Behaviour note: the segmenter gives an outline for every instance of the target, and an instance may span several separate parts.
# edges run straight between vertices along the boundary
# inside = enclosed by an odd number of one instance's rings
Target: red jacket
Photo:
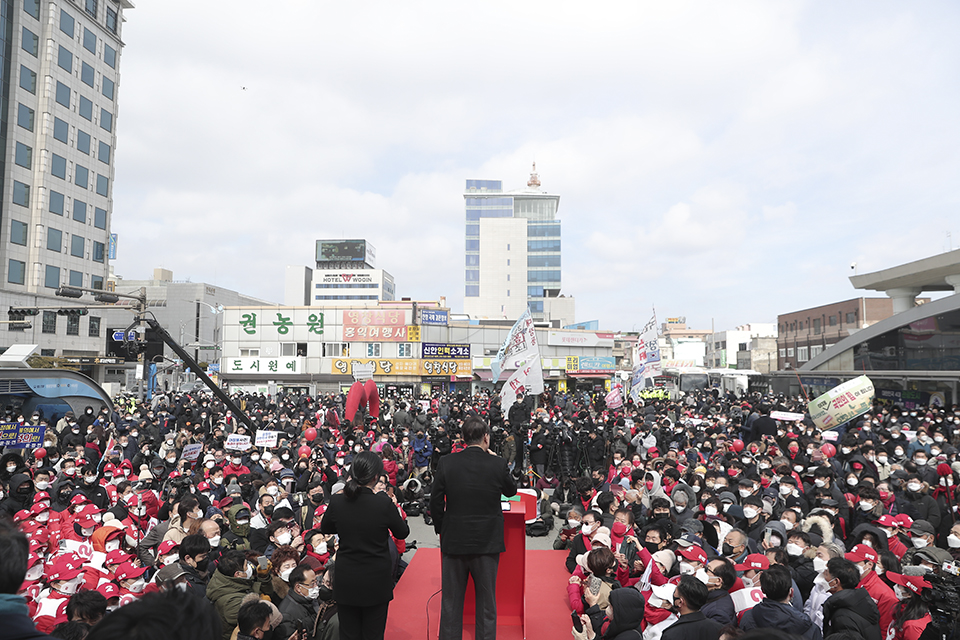
[[[898,559],[902,559],[902,558],[908,549],[899,538],[898,536],[894,535],[887,539],[889,550],[896,555]]]
[[[857,588],[865,588],[871,597],[877,604],[880,616],[880,630],[887,630],[892,622],[894,609],[899,601],[891,588],[885,584],[875,571],[872,570],[863,575]]]

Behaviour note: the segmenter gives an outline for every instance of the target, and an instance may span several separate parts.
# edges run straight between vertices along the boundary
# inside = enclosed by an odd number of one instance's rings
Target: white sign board
[[[256,433],[255,446],[262,447],[272,448],[277,446],[278,438],[280,432],[263,430]]]
[[[871,409],[875,393],[872,381],[865,376],[860,376],[843,383],[816,398],[808,404],[808,410],[816,426],[822,429],[828,429],[836,427],[861,415]]]
[[[192,462],[198,459],[203,448],[203,444],[198,443],[194,444],[189,444],[184,446],[181,456],[181,460],[191,461]]]
[[[794,422],[801,421],[805,418],[804,414],[788,412],[774,411],[770,413],[770,417],[775,420]]]
[[[551,346],[596,347],[614,347],[613,333],[601,333],[585,331],[549,331],[548,334],[547,344]]]
[[[225,449],[229,450],[244,451],[250,448],[250,436],[246,435],[231,434],[227,438],[225,445]]]

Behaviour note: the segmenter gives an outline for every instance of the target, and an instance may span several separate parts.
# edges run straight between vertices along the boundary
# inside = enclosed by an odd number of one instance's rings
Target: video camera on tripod
[[[923,577],[931,584],[931,588],[923,591],[922,600],[928,607],[931,617],[931,623],[922,633],[919,640],[960,640],[960,618],[958,614],[960,610],[960,563],[954,562],[944,562],[937,570],[927,573]]]

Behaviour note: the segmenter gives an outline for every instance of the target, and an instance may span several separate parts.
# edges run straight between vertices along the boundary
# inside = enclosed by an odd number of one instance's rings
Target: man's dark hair
[[[470,416],[464,423],[462,427],[461,432],[464,444],[468,446],[480,444],[485,436],[489,433],[489,426],[481,418],[474,416]]]
[[[614,503],[616,499],[613,493],[608,491],[603,491],[597,497],[597,505],[601,512],[605,514],[609,512],[610,506]]]
[[[290,573],[288,583],[292,589],[297,584],[303,582],[306,571],[313,571],[313,567],[305,563],[301,563]]]
[[[789,595],[792,585],[791,577],[788,569],[784,566],[775,564],[761,573],[760,578],[761,588],[764,594],[768,599],[780,602],[784,601]]]
[[[684,599],[691,610],[698,611],[706,604],[708,597],[708,590],[705,584],[696,577],[687,575],[681,577],[676,589],[676,593]]]
[[[199,500],[195,497],[191,495],[187,495],[181,499],[178,506],[177,513],[180,518],[181,527],[187,520],[189,512],[190,513],[199,506]]]
[[[812,543],[810,537],[808,533],[801,530],[790,530],[787,536],[788,540],[792,538],[799,539],[803,541],[805,545],[810,546]]]
[[[180,544],[178,552],[180,561],[184,561],[188,557],[195,560],[197,556],[210,552],[212,548],[209,541],[205,535],[199,533],[184,537]]]
[[[64,640],[84,640],[90,632],[91,625],[85,622],[77,621],[69,621],[58,624],[51,633],[49,637],[57,638]]]
[[[832,577],[837,579],[844,590],[857,588],[861,578],[859,571],[855,563],[844,558],[839,557],[830,559],[827,564],[827,569]]]
[[[68,601],[66,611],[67,619],[71,621],[76,621],[85,622],[91,625],[95,624],[106,614],[107,600],[102,594],[94,590],[82,590],[71,596]]]
[[[237,622],[240,634],[250,637],[257,628],[261,628],[272,615],[272,609],[267,603],[261,600],[249,602],[240,607],[237,617]]]
[[[246,557],[243,551],[236,549],[226,551],[221,557],[218,566],[218,571],[229,577],[233,577],[238,572],[246,571]]]
[[[722,587],[724,591],[728,591],[734,584],[737,578],[737,574],[734,564],[728,559],[722,556],[714,559],[720,563],[713,570],[714,575],[721,579]]]
[[[118,609],[107,616],[91,630],[86,640],[208,640],[222,636],[222,624],[215,608],[201,598],[174,589],[158,593],[151,593]]]
[[[635,524],[635,516],[631,508],[621,506],[621,508],[617,509],[614,515],[623,515],[627,520],[627,525],[631,527]]]
[[[16,594],[23,582],[26,575],[29,552],[29,544],[26,537],[16,526],[13,522],[5,518],[0,518],[0,593],[11,594]]]
[[[782,547],[775,547],[764,550],[764,553],[770,561],[772,566],[780,565],[781,566],[786,566],[789,562],[789,556]]]

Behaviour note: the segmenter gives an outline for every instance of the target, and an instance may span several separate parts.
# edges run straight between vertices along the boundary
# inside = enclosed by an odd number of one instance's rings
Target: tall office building
[[[287,266],[285,280],[285,303],[289,306],[329,306],[341,301],[353,300],[362,301],[394,301],[396,292],[394,278],[387,270],[375,268],[376,252],[372,244],[362,239],[339,240],[333,239],[316,240],[316,269],[302,266]]]
[[[120,60],[123,12],[134,7],[130,0],[0,0],[0,38],[2,42],[2,107],[0,111],[2,162],[0,197],[0,301],[5,306],[51,306],[65,302],[61,299],[49,299],[61,285],[103,289],[108,272]],[[94,317],[68,318],[66,324],[45,312],[30,328],[16,336],[11,330],[5,342],[31,342],[42,345],[47,355],[64,355],[67,351],[102,352],[103,338]]]
[[[464,311],[472,318],[515,319],[529,306],[535,320],[551,321],[563,326],[574,323],[575,303],[572,297],[561,295],[561,223],[557,216],[560,197],[540,191],[540,181],[534,164],[526,189],[504,192],[500,180],[466,180],[465,285]]]

